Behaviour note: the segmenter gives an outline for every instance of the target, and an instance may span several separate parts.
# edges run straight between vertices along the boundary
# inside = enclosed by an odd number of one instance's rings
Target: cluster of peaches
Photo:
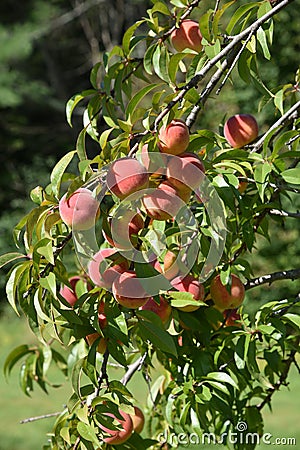
[[[158,151],[153,159],[146,143],[135,157],[124,157],[113,162],[109,167],[106,180],[108,192],[118,203],[126,200],[127,208],[123,209],[117,220],[112,220],[108,217],[102,217],[102,231],[106,244],[93,257],[88,266],[89,279],[78,276],[70,278],[68,286],[62,286],[60,293],[72,307],[77,303],[76,285],[79,280],[84,280],[88,291],[94,285],[112,292],[115,300],[124,308],[149,310],[158,315],[165,326],[170,322],[172,311],[167,292],[155,299],[147,293],[135,271],[133,262],[126,258],[123,252],[133,248],[138,250],[142,244],[138,235],[154,221],[174,221],[181,208],[188,203],[194,190],[201,185],[205,170],[203,163],[197,155],[187,151],[189,144],[189,129],[182,120],[174,119],[165,127],[161,127],[158,137]],[[156,272],[164,276],[169,282],[172,290],[190,293],[195,303],[177,309],[187,312],[196,311],[205,299],[205,290],[199,280],[189,273],[182,274],[182,265],[175,251],[168,249],[161,260],[154,258],[151,263]],[[68,197],[64,195],[59,203],[59,210],[63,222],[74,230],[82,231],[91,229],[100,216],[100,203],[89,189],[80,188]],[[245,292],[243,284],[237,276],[232,273],[228,286],[223,286],[220,275],[215,276],[211,282],[208,296],[214,303],[215,307],[222,311],[228,325],[232,325],[238,316],[235,309],[243,303]],[[232,148],[241,148],[256,139],[258,135],[258,127],[255,118],[249,114],[239,114],[229,118],[224,127],[224,136]],[[183,20],[171,35],[171,41],[175,49],[180,52],[190,49],[197,53],[202,50],[202,38],[197,21]],[[143,429],[144,418],[142,412],[136,407],[134,417],[120,411],[120,418],[109,415],[121,425],[121,430],[112,430],[102,427],[110,436],[103,441],[115,445],[125,442],[134,431],[139,432]],[[102,337],[97,331],[85,337],[90,346],[97,340],[97,350],[101,353],[106,352],[107,344],[105,329],[108,325],[104,309],[105,305],[102,300],[98,307],[98,320],[100,329],[104,331]],[[130,201],[140,195],[141,208],[137,209],[130,207]]]

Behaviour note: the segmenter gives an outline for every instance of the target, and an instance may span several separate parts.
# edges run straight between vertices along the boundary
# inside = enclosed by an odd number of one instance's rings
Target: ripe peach
[[[61,218],[67,225],[72,227],[75,230],[87,230],[94,226],[95,223],[99,216],[99,204],[98,200],[94,198],[92,193],[89,189],[83,188],[78,188],[68,199],[66,194],[60,199],[59,204],[59,211]]]
[[[163,297],[164,296],[160,296],[160,301],[159,305],[152,297],[139,309],[144,310],[146,310],[151,311],[158,315],[164,324],[167,323],[170,317],[172,311],[172,307],[171,306]]]
[[[131,416],[123,411],[119,410],[120,415],[123,417],[123,420],[117,418],[111,413],[103,413],[107,416],[111,417],[117,421],[119,426],[120,424],[122,429],[116,430],[112,430],[108,428],[101,424],[99,426],[101,430],[109,434],[110,436],[103,439],[104,442],[111,445],[116,445],[121,444],[127,441],[131,435],[133,431],[133,425],[132,421]]]
[[[229,118],[226,122],[224,126],[224,135],[229,144],[234,148],[240,148],[250,143],[257,138],[258,134],[258,125],[255,117],[249,114],[238,114]]]
[[[147,172],[145,168],[140,162],[133,158],[128,157],[124,157],[117,160],[112,163],[109,168],[107,175],[107,185],[111,192],[115,194],[118,198],[123,199],[129,195],[139,190],[146,188],[148,184],[148,176]]]
[[[188,190],[195,189],[200,185],[203,180],[204,176],[205,169],[203,164],[199,157],[195,154],[186,152],[178,157],[172,157],[169,161],[167,167],[166,174],[168,182],[178,190],[179,192]]]
[[[192,294],[195,301],[203,301],[204,299],[205,293],[203,285],[195,278],[191,275],[187,275],[183,278],[179,277],[175,278],[172,282],[173,287],[179,291],[184,292],[188,292]],[[188,305],[183,307],[177,308],[180,310],[186,312],[192,312],[198,309],[199,307],[198,305],[192,306],[194,305]]]
[[[226,320],[225,321],[225,325],[228,326],[234,326],[241,327],[241,323],[239,322],[241,318],[240,314],[238,313],[236,309],[229,309],[223,311],[223,315]]]
[[[115,279],[112,286],[112,291],[117,302],[123,306],[129,308],[134,309],[138,308],[143,305],[149,300],[150,296],[146,293],[134,271],[124,271],[120,276]]]
[[[163,272],[165,276],[168,280],[171,280],[175,278],[178,274],[180,269],[179,268],[177,260],[177,255],[173,252],[169,250],[165,253],[163,264]]]
[[[86,336],[86,339],[89,346],[93,346],[91,345],[100,337],[99,342],[97,346],[97,352],[101,354],[104,354],[107,348],[107,340],[98,333],[96,332]]]
[[[245,293],[245,289],[243,284],[239,278],[233,274],[231,276],[231,286],[228,292],[227,287],[222,284],[221,279],[219,274],[212,281],[210,287],[210,291],[211,297],[215,304],[218,309],[222,310],[231,309],[239,307],[242,303],[244,299]]]
[[[133,429],[135,433],[141,433],[143,429],[145,421],[145,419],[144,415],[142,411],[139,407],[135,406],[134,407],[134,414],[131,415],[131,417],[133,425]]]
[[[60,293],[70,305],[70,306],[74,306],[78,298],[77,297],[75,290],[77,282],[82,279],[82,278],[78,276],[74,276],[69,279],[69,282],[71,286],[71,288],[65,285],[60,289]]]
[[[185,152],[189,144],[189,130],[185,122],[179,119],[174,119],[165,127],[161,127],[159,134],[159,139],[158,146],[161,152],[174,155],[179,155]]]
[[[89,276],[96,286],[102,287],[106,289],[110,289],[114,281],[123,271],[128,269],[128,261],[121,256],[115,249],[105,248],[106,249],[101,249],[94,255],[92,260],[89,262],[88,269]]]
[[[112,220],[108,221],[108,225],[110,228],[110,233],[108,234],[103,229],[103,234],[106,240],[113,246],[119,249],[123,250],[127,250],[131,248],[131,245],[136,247],[138,240],[137,234],[144,226],[144,221],[141,215],[137,213],[133,215],[131,210],[126,209],[126,210],[112,218]]]
[[[176,51],[181,52],[186,49],[191,49],[199,53],[202,49],[202,36],[199,27],[198,23],[192,20],[187,19],[182,21],[179,27],[172,32],[171,37],[171,41]]]
[[[162,220],[164,221],[175,217],[178,212],[183,204],[175,188],[165,182],[163,182],[155,189],[150,193],[145,195],[143,199],[143,203],[147,213],[150,218],[157,220]]]
[[[167,154],[159,152],[154,152],[154,151],[149,153],[148,148],[148,144],[144,144],[142,148],[139,157],[139,159],[146,169],[148,173],[152,174],[151,177],[158,178],[165,175],[166,167],[168,158]]]

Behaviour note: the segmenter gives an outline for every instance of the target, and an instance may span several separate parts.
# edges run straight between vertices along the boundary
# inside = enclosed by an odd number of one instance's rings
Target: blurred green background
[[[1,0],[0,7],[0,254],[16,249],[12,237],[12,230],[22,216],[32,208],[29,196],[30,190],[39,184],[44,185],[48,183],[50,170],[58,159],[66,152],[73,149],[82,121],[80,107],[74,117],[73,129],[68,126],[65,119],[65,105],[70,96],[81,90],[89,88],[89,72],[94,64],[99,61],[101,53],[120,43],[125,29],[145,14],[152,2],[143,0],[112,0],[108,3],[101,0],[28,0],[23,2],[12,0]],[[14,369],[8,381],[4,379],[2,369],[5,358],[12,349],[20,344],[33,342],[33,337],[25,321],[17,317],[6,304],[4,287],[9,267],[0,270],[0,337],[1,341],[0,372],[0,450],[38,450],[46,440],[46,435],[55,419],[48,419],[21,425],[20,420],[33,416],[60,411],[63,406],[67,384],[61,388],[52,390],[48,396],[37,389],[30,398],[26,397],[18,386],[18,366]],[[261,73],[269,89],[280,84],[294,83],[294,77],[299,65],[300,43],[299,29],[300,17],[300,0],[296,0],[280,14],[276,21],[272,60],[259,65]],[[249,258],[255,276],[278,270],[290,269],[299,264],[300,257],[299,220],[289,219],[285,223],[274,217],[270,234],[270,243],[260,239],[257,250]],[[239,112],[255,113],[260,97],[252,86],[244,85],[233,72],[235,91],[229,83],[217,100],[208,101],[205,113],[199,117],[195,128],[210,128],[217,132],[224,115]],[[273,407],[275,413],[265,412],[266,423],[265,431],[279,437],[296,437],[298,442],[295,448],[300,447],[299,410],[300,378],[297,371],[293,369],[289,389],[284,388],[276,395]],[[299,282],[282,282],[252,290],[247,299],[247,309],[255,310],[264,301],[293,297],[299,292]],[[275,119],[273,110],[267,106],[256,116],[263,130]],[[144,402],[147,391],[144,381],[133,379],[137,399]],[[294,196],[286,200],[286,208],[300,209],[300,200]],[[91,140],[86,147],[91,158],[98,150]],[[204,10],[211,6],[210,2],[202,1],[199,6]],[[52,372],[53,381],[63,381],[61,375]],[[99,119],[99,129],[105,126]],[[233,7],[244,2],[239,0]],[[264,450],[270,446],[259,446]],[[287,444],[279,447],[290,448]]]

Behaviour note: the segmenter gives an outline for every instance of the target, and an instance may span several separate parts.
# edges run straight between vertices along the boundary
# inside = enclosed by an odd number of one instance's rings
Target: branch
[[[106,4],[106,0],[91,0],[80,4],[73,9],[73,10],[66,13],[52,20],[49,24],[37,31],[33,32],[33,38],[37,40],[55,30],[64,26],[70,22],[84,14],[87,11],[93,7],[102,4]]]
[[[291,212],[280,210],[275,209],[271,209],[267,212],[271,215],[279,216],[284,217],[300,218],[300,212]]]
[[[102,363],[101,368],[101,372],[98,378],[98,386],[95,392],[95,397],[99,396],[100,391],[104,380],[106,381],[107,386],[109,386],[109,378],[107,372],[107,367],[109,356],[109,352],[107,348],[104,354]]]
[[[38,416],[27,418],[20,421],[20,424],[23,424],[33,422],[38,420],[45,419],[58,416],[62,413],[61,411],[59,412],[51,413]]]
[[[300,101],[299,101],[293,105],[285,114],[272,125],[269,129],[255,144],[252,148],[250,152],[251,153],[252,153],[256,152],[262,147],[265,140],[277,127],[282,127],[285,123],[290,121],[294,119],[298,116],[298,112],[300,109]],[[278,132],[280,131],[279,129]]]
[[[282,385],[286,384],[290,368],[293,362],[295,362],[295,356],[298,352],[295,350],[291,350],[289,357],[285,360],[283,362],[284,366],[285,366],[283,371],[280,376],[278,381],[270,388],[268,393],[267,395],[261,403],[256,406],[259,411],[263,409],[263,408],[266,404],[270,404],[272,397],[276,391],[278,391]],[[298,340],[297,345],[299,345],[299,337]]]
[[[261,276],[247,281],[247,283],[243,286],[245,286],[245,290],[248,290],[266,283],[271,284],[275,281],[281,280],[285,280],[289,279],[293,280],[298,279],[300,278],[300,269],[291,269],[293,270],[275,272],[271,274]]]
[[[125,387],[136,371],[137,371],[141,370],[147,356],[148,352],[146,351],[143,355],[138,358],[135,362],[130,365],[129,366],[127,371],[124,375],[121,380],[121,382]]]
[[[208,61],[208,63],[197,73],[194,76],[182,89],[168,104],[160,113],[157,117],[154,123],[153,128],[156,133],[158,126],[159,122],[163,119],[174,106],[182,100],[187,92],[194,87],[196,87],[198,84],[210,70],[214,66],[225,56],[229,54],[232,49],[250,34],[254,34],[260,27],[264,23],[289,4],[295,0],[283,0],[271,10],[261,17],[243,31],[237,35],[231,40],[229,44],[224,47],[215,57]]]

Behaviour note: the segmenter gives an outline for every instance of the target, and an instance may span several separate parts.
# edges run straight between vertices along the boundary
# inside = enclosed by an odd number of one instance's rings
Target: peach
[[[163,182],[155,189],[150,193],[146,194],[143,199],[143,203],[146,210],[148,216],[156,220],[160,220],[164,221],[172,218],[176,216],[178,212],[183,205],[183,203],[178,194],[175,188],[165,182]]]
[[[210,294],[213,301],[217,308],[223,311],[227,309],[231,309],[239,307],[242,303],[244,299],[245,295],[245,289],[243,284],[241,280],[235,275],[231,273],[231,286],[228,287],[223,285],[219,274],[212,281],[210,287]]]
[[[172,311],[172,307],[171,306],[163,297],[164,296],[160,296],[160,301],[159,305],[152,297],[139,309],[144,310],[146,310],[151,311],[159,316],[161,320],[164,324],[167,323],[170,317]]]
[[[135,406],[134,407],[134,414],[131,414],[131,417],[133,425],[133,429],[135,433],[141,433],[143,429],[145,421],[145,419],[144,415],[142,411],[139,407]]]
[[[69,279],[69,282],[71,286],[71,288],[65,285],[60,289],[60,293],[64,299],[71,305],[69,306],[74,306],[78,298],[75,291],[76,285],[78,281],[82,279],[82,278],[78,276],[74,276]]]
[[[111,413],[104,413],[105,415],[113,418],[117,423],[117,425],[121,425],[121,428],[117,430],[112,430],[108,428],[101,424],[99,426],[101,430],[109,434],[110,436],[103,439],[104,442],[111,445],[118,445],[123,443],[127,441],[130,437],[133,431],[133,423],[130,415],[123,411],[119,410],[120,415],[124,418],[122,420],[116,417]]]
[[[133,214],[131,210],[125,209],[121,214],[117,214],[107,223],[110,228],[110,233],[108,234],[103,229],[103,234],[106,240],[113,246],[119,249],[123,250],[127,250],[131,248],[131,246],[136,246],[138,242],[138,233],[144,226],[144,221],[142,216],[139,213]]]
[[[98,338],[99,340],[97,347],[97,352],[101,354],[103,354],[106,352],[107,346],[107,340],[98,333],[96,332],[94,333],[92,333],[86,336],[86,339],[89,346],[93,346],[92,345]]]
[[[115,279],[112,286],[112,291],[117,302],[123,306],[129,308],[134,309],[138,308],[142,306],[149,300],[150,296],[146,293],[134,271],[124,271],[120,276]]]
[[[197,22],[189,19],[187,19],[182,21],[178,28],[175,29],[171,34],[171,41],[176,51],[181,52],[186,49],[190,49],[199,52],[202,50],[202,36]]]
[[[88,189],[84,188],[80,188],[71,194],[68,199],[66,194],[62,197],[59,202],[59,211],[61,218],[65,224],[71,227],[75,230],[87,230],[93,227],[95,223],[99,216],[99,204],[98,200],[94,198],[93,193]]]
[[[139,159],[146,169],[148,173],[150,173],[153,178],[158,178],[165,175],[166,168],[168,159],[168,155],[164,153],[158,152],[152,151],[154,152],[148,152],[148,144],[144,144],[142,148],[139,157]]]
[[[185,152],[189,144],[189,130],[185,122],[179,119],[174,119],[165,127],[161,127],[158,137],[159,139],[158,146],[161,152],[173,155],[179,155]]]
[[[192,294],[195,301],[203,301],[205,294],[203,285],[195,278],[191,275],[187,275],[183,278],[179,277],[175,278],[172,282],[173,287],[177,290],[183,292],[188,292]],[[192,312],[200,308],[198,305],[188,305],[183,307],[179,307],[178,309],[185,312]]]
[[[128,261],[124,258],[114,249],[108,248],[104,248],[106,249],[101,249],[95,254],[91,260],[88,265],[88,272],[91,279],[96,286],[102,287],[106,289],[111,289],[112,285],[114,281],[123,271],[128,269]]]
[[[239,322],[241,318],[240,314],[238,313],[236,309],[229,309],[223,311],[223,315],[226,320],[225,321],[225,325],[228,326],[234,326],[241,327],[241,323]]]
[[[177,276],[179,272],[178,262],[176,261],[177,259],[177,255],[173,252],[169,250],[165,253],[163,264],[163,270],[165,277],[169,280],[171,280]]]
[[[195,154],[186,152],[178,157],[172,157],[169,161],[167,167],[166,174],[168,182],[177,189],[178,192],[194,189],[196,189],[201,183],[203,181],[205,169],[203,164],[199,157]]]
[[[229,144],[234,148],[240,148],[250,143],[256,139],[258,135],[258,125],[255,117],[249,114],[238,114],[229,118],[226,122],[224,126],[224,135]]]
[[[109,168],[107,175],[107,185],[111,192],[121,199],[125,198],[129,195],[148,186],[148,174],[144,166],[140,162],[133,158],[128,157],[124,157],[117,160],[112,163]]]

